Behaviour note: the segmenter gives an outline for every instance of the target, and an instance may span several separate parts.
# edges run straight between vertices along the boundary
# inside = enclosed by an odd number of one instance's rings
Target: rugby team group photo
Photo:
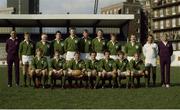
[[[35,88],[52,88],[50,89],[61,88],[65,89],[72,88],[89,88],[93,89],[108,88],[127,88],[152,87],[157,85],[156,76],[157,74],[161,74],[161,79],[160,86],[166,88],[170,88],[170,71],[171,57],[173,53],[173,48],[171,42],[168,41],[168,34],[164,34],[160,37],[160,41],[155,42],[153,36],[149,34],[146,38],[147,38],[146,42],[143,46],[133,34],[128,37],[129,41],[125,44],[121,44],[116,34],[112,33],[108,36],[110,40],[103,38],[103,30],[97,30],[96,36],[92,37],[86,29],[83,31],[81,36],[76,36],[76,28],[69,28],[69,36],[65,36],[65,40],[59,30],[54,35],[54,40],[48,42],[48,36],[45,32],[40,35],[41,39],[38,43],[31,40],[31,33],[25,32],[24,35],[24,40],[20,41],[18,37],[18,33],[15,31],[11,31],[9,39],[7,39],[6,44],[8,74],[8,79],[7,86],[10,87],[14,86],[21,87],[29,87],[33,86]],[[160,69],[160,73],[157,73],[157,61],[159,58]],[[15,68],[14,74],[15,80],[15,84],[12,83],[13,69],[13,64]],[[56,82],[60,79],[60,83]],[[23,79],[23,81],[19,80]],[[23,78],[19,77],[22,76]]]

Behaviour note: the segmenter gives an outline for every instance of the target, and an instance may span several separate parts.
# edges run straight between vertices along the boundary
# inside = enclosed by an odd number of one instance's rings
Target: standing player
[[[103,52],[105,51],[106,47],[106,42],[104,38],[103,37],[103,31],[102,30],[98,30],[97,33],[97,37],[92,40],[92,47],[93,51],[97,52],[97,58],[96,56],[97,60],[103,59],[101,58],[104,58]]]
[[[117,40],[117,35],[113,33],[111,35],[110,33],[111,39],[107,44],[107,48],[110,52],[111,56],[110,54],[110,58],[114,59],[114,60],[118,59],[118,54],[117,56],[119,50],[120,51],[121,50],[121,46],[119,42]]]
[[[62,38],[61,32],[59,31],[57,31],[55,35],[55,39],[51,42],[51,57],[53,57],[55,52],[55,51],[59,51],[59,53],[62,57],[64,54],[64,42]]]
[[[114,60],[110,58],[110,52],[109,51],[105,51],[104,54],[105,58],[103,59],[101,59],[100,64],[100,74],[102,75],[100,75],[102,78],[102,88],[104,88],[105,84],[105,79],[110,78],[111,78],[113,79],[113,83],[112,88],[116,87],[115,86],[116,80],[116,64]]]
[[[147,70],[149,74],[148,79],[148,83],[150,83],[150,75],[152,72],[153,84],[155,87],[156,79],[156,62],[158,54],[158,47],[156,43],[154,43],[153,38],[152,34],[151,36],[150,34],[147,39],[147,41],[145,45],[143,47],[143,53],[145,57],[145,64],[146,70]]]
[[[61,81],[62,88],[64,88],[65,77],[64,73],[65,75],[64,71],[65,72],[64,70],[65,66],[65,59],[61,57],[60,56],[59,51],[57,50],[53,53],[55,53],[54,56],[55,57],[51,59],[50,64],[50,68],[49,75],[51,79],[51,87],[53,88],[56,84],[56,79],[58,78],[62,78]]]
[[[50,61],[50,57],[51,53],[50,44],[47,40],[48,40],[48,37],[46,33],[43,33],[41,36],[41,41],[37,42],[36,46],[36,50],[38,48],[42,50],[43,54],[43,56],[47,58],[48,62]]]
[[[90,84],[92,88],[93,84],[93,77],[97,78],[98,72],[99,71],[97,71],[99,66],[99,62],[96,58],[96,52],[92,52],[94,51],[90,52],[90,56],[91,58],[86,61],[86,70],[85,75],[88,77],[87,82],[87,86],[91,87],[90,86]]]
[[[29,76],[29,71],[32,60],[34,55],[34,51],[35,47],[33,42],[32,42],[30,38],[30,34],[27,32],[25,32],[24,35],[24,41],[21,42],[19,48],[19,54],[20,62],[23,66],[23,70],[24,82],[24,86],[27,86],[26,81],[28,74]],[[29,77],[30,79],[30,86],[31,84],[31,77]]]
[[[43,88],[45,88],[46,83],[48,76],[48,63],[47,58],[43,56],[43,51],[41,49],[37,48],[36,51],[36,56],[33,58],[31,66],[32,66],[32,70],[31,68],[30,75],[32,76],[34,84],[35,87],[39,87],[41,85],[39,85],[41,81],[41,77],[43,77]]]
[[[74,59],[70,60],[67,65],[67,70],[68,68],[67,73],[67,77],[68,75],[70,86],[72,83],[72,78],[75,78],[76,80],[76,85],[77,83],[77,78],[82,78],[84,76],[85,70],[85,62],[84,61],[80,59],[80,53],[79,52],[75,52],[74,57]]]
[[[19,58],[18,54],[19,48],[19,41],[16,35],[16,32],[15,31],[11,31],[10,36],[10,37],[6,42],[6,48],[7,56],[8,72],[8,87],[12,87],[12,72],[13,62],[15,65],[15,78],[16,86],[19,86]]]
[[[117,76],[118,86],[121,87],[121,82],[122,78],[124,78],[125,76],[126,80],[126,88],[128,88],[129,84],[130,80],[131,82],[131,78],[130,69],[129,62],[124,56],[124,52],[120,51],[118,53],[118,59],[116,61],[117,72]]]
[[[66,60],[68,61],[74,58],[74,56],[75,52],[79,50],[79,39],[76,35],[76,31],[75,28],[71,28],[70,31],[70,36],[69,37],[65,39],[64,44],[64,49],[66,53]]]
[[[145,66],[143,61],[140,57],[139,53],[135,53],[134,56],[134,57],[130,62],[131,75],[133,76],[131,86],[134,87],[134,78],[138,79],[137,80],[137,84],[139,88],[140,85],[140,77],[144,76],[145,80],[145,86],[148,87],[148,73],[145,69]]]
[[[84,30],[83,32],[83,36],[81,40],[80,38],[80,44],[78,45],[80,45],[81,59],[86,60],[84,59],[89,59],[90,58],[89,54],[92,49],[92,45],[91,47],[92,43],[92,42],[90,38],[89,39],[89,34],[88,30]]]
[[[125,49],[124,50],[128,60],[131,61],[129,60],[133,59],[134,54],[137,53],[141,54],[142,52],[142,45],[136,41],[136,36],[135,35],[131,35],[130,38],[130,42],[129,42],[125,45]]]

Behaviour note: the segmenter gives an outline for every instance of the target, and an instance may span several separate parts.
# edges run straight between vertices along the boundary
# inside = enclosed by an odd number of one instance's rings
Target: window
[[[114,14],[117,14],[117,10],[115,8],[114,10]]]
[[[12,29],[11,27],[0,27],[0,33],[3,34],[10,34],[8,33],[13,30]]]
[[[166,20],[166,26],[167,28],[170,27],[170,20]]]
[[[43,26],[42,31],[49,34],[52,34],[59,30],[60,31],[63,33],[66,33],[67,31],[67,29],[66,28],[52,27],[44,27]],[[29,32],[28,30],[27,32]],[[24,31],[23,30],[23,32],[24,32]]]
[[[164,36],[163,35],[162,31],[160,34],[160,37]]]
[[[176,18],[172,19],[172,27],[176,27],[176,19],[174,19]]]
[[[180,50],[180,43],[178,43],[178,50]]]
[[[178,18],[178,23],[180,27],[180,18]]]
[[[148,0],[146,2],[146,6],[150,6],[150,1]]]
[[[180,4],[178,7],[178,11],[180,14]]]
[[[176,2],[176,0],[172,0],[172,3]]]
[[[174,7],[176,6],[172,7],[172,15],[175,15],[176,13],[176,7]]]
[[[154,40],[157,40],[157,34],[155,32],[154,36]]]
[[[154,11],[154,17],[158,17],[158,15],[157,11]]]
[[[140,33],[140,28],[138,28],[137,31],[137,33]]]
[[[160,21],[160,29],[164,29],[164,22],[162,21]]]
[[[161,9],[160,12],[160,17],[164,17],[163,9]]]
[[[129,8],[126,8],[126,14],[129,14]]]
[[[169,8],[166,8],[166,14],[167,16],[170,15]]]
[[[107,11],[106,14],[109,14],[109,11]]]
[[[111,9],[110,12],[111,15],[113,13]]]
[[[137,19],[137,23],[140,23],[140,19]]]
[[[154,3],[157,3],[158,1],[159,0],[154,0]]]
[[[169,3],[170,1],[171,0],[166,0],[166,3]]]
[[[140,9],[139,10],[138,8],[137,13],[140,14]]]
[[[39,28],[35,27],[16,27],[16,32],[19,33],[29,32],[32,33],[39,33]],[[43,30],[43,32],[44,32],[44,31]]]
[[[158,22],[154,22],[154,29],[158,29]]]

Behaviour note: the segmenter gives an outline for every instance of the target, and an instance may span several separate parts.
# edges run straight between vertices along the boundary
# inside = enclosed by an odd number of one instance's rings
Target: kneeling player
[[[33,58],[32,63],[32,71],[31,69],[30,73],[33,78],[34,85],[35,87],[39,87],[40,85],[41,79],[43,76],[43,88],[45,88],[46,82],[48,78],[48,63],[46,58],[44,56],[43,58],[42,51],[42,50],[38,48],[36,50],[36,56]]]
[[[116,65],[114,60],[110,58],[110,52],[109,51],[105,51],[104,54],[105,58],[100,61],[100,73],[99,71],[98,75],[99,73],[102,78],[102,88],[104,88],[105,84],[105,79],[108,78],[108,79],[111,78],[113,79],[113,83],[112,88],[116,87],[115,86],[116,78]]]
[[[77,83],[77,78],[81,78],[81,80],[84,75],[85,71],[85,62],[84,61],[80,59],[80,53],[79,52],[75,52],[74,57],[75,58],[67,62],[67,66],[68,70],[67,71],[67,75],[69,80],[70,86],[72,83],[72,79],[70,78],[75,78],[76,80],[76,85]]]
[[[129,62],[124,56],[124,52],[120,51],[118,53],[118,59],[116,61],[117,72],[117,76],[118,86],[121,87],[121,80],[122,78],[126,78],[126,88],[128,88],[130,80],[131,80],[130,68],[129,67]]]
[[[134,60],[133,58],[130,62],[131,73],[133,77],[132,83],[133,82],[132,84],[134,85],[134,78],[138,79],[137,80],[137,85],[140,86],[140,77],[144,76],[145,80],[145,84],[147,88],[148,86],[148,73],[145,69],[145,66],[143,60],[141,59],[139,54],[137,53],[134,54]]]
[[[53,88],[56,84],[56,79],[58,78],[62,78],[61,81],[62,88],[64,88],[65,77],[64,72],[65,72],[64,69],[65,63],[65,59],[61,57],[60,58],[60,54],[59,51],[55,51],[54,53],[54,55],[55,53],[54,58],[51,59],[50,63],[50,67],[49,76],[51,79],[51,88]]]
[[[90,83],[92,88],[93,84],[93,79],[91,78],[96,77],[97,77],[98,62],[98,60],[96,58],[97,53],[95,52],[90,52],[90,56],[91,58],[90,59],[86,61],[86,70],[85,75],[88,77],[87,82],[87,86],[90,87]]]

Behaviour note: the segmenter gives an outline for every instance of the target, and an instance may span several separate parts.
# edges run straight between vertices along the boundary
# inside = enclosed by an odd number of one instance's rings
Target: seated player
[[[51,79],[51,88],[53,88],[56,84],[56,79],[59,78],[63,78],[61,80],[61,84],[62,88],[64,88],[65,76],[64,74],[65,70],[64,72],[65,64],[65,59],[61,57],[60,56],[59,50],[58,52],[57,49],[54,53],[54,58],[51,59],[50,63],[50,67],[49,76]]]
[[[140,85],[140,77],[144,76],[145,80],[145,84],[147,88],[148,86],[148,73],[145,69],[145,65],[142,59],[141,59],[139,54],[137,52],[136,54],[135,52],[134,57],[130,62],[131,75],[133,76],[132,80],[132,84],[134,87],[134,78],[138,79],[137,80],[137,82],[138,88]]]
[[[120,51],[118,53],[118,59],[116,61],[117,75],[118,87],[121,87],[121,79],[125,77],[126,79],[126,88],[128,88],[131,77],[129,65],[129,61],[123,56],[125,55],[124,52]]]
[[[105,58],[100,61],[100,66],[99,64],[100,70],[101,71],[97,74],[100,74],[100,77],[102,77],[102,88],[104,88],[105,84],[105,79],[108,78],[108,79],[112,78],[113,80],[112,88],[116,87],[115,86],[116,78],[116,65],[114,60],[110,58],[110,52],[109,51],[105,51],[104,54]]]
[[[93,79],[92,78],[97,76],[98,64],[99,63],[97,59],[96,58],[97,53],[94,51],[92,52],[90,52],[90,59],[86,61],[86,70],[85,75],[88,77],[87,82],[87,86],[90,87],[90,83],[92,88],[93,84]]]
[[[35,87],[39,87],[41,82],[41,78],[43,77],[43,88],[45,88],[46,82],[48,78],[48,62],[46,57],[44,57],[42,53],[43,53],[41,49],[37,48],[36,51],[36,56],[33,58],[31,66],[32,66],[31,70],[30,71],[30,75],[32,76],[34,84]]]
[[[70,86],[72,85],[72,78],[75,78],[76,80],[76,86],[77,84],[77,80],[78,78],[82,78],[84,76],[85,70],[85,62],[84,61],[80,59],[80,52],[75,52],[74,57],[75,58],[67,62],[67,66],[65,67],[67,67],[67,71],[66,76],[67,76],[69,80]],[[82,83],[82,80],[81,81]]]

